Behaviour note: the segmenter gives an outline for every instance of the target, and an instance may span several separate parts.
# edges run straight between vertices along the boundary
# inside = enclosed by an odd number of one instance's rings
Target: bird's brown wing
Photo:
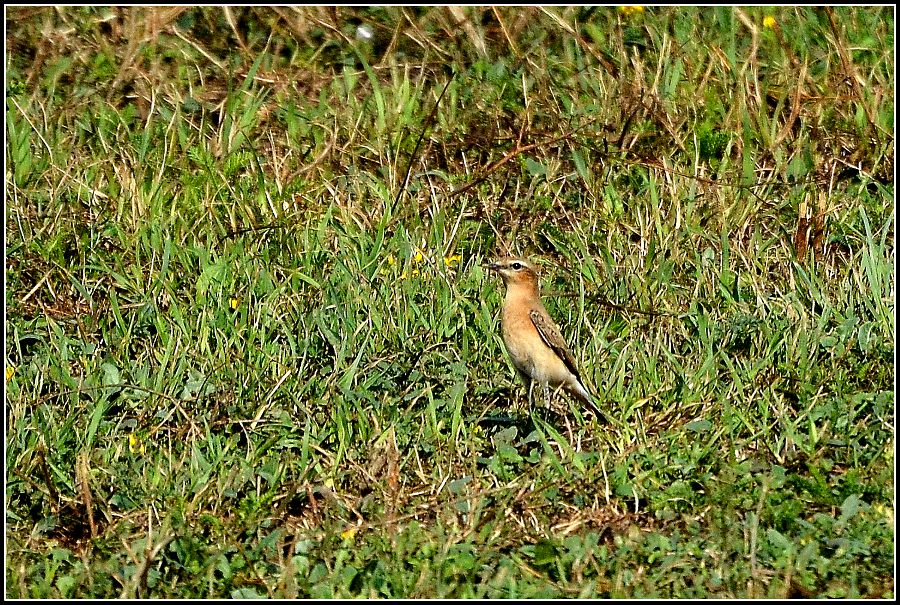
[[[569,370],[576,378],[584,390],[585,394],[577,396],[588,404],[598,419],[602,422],[608,422],[605,415],[598,408],[584,386],[580,375],[576,366],[574,358],[561,334],[557,325],[546,315],[537,310],[531,310],[529,314],[533,324],[544,343],[561,359]]]
[[[563,361],[568,369],[580,381],[581,379],[574,358],[560,332],[559,328],[549,317],[537,310],[531,310],[529,314],[533,324],[544,343]]]

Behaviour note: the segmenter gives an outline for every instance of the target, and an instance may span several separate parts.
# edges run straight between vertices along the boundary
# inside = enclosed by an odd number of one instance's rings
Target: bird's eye
[[[522,269],[523,267],[522,263],[518,262],[513,262],[510,266],[512,267],[511,268],[517,271]]]

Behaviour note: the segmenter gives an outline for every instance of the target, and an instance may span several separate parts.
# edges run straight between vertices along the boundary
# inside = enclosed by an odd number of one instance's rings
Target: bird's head
[[[538,272],[534,264],[525,259],[514,257],[502,257],[486,265],[488,269],[496,272],[500,275],[507,287],[516,286],[522,286],[531,287],[537,290],[538,284]]]

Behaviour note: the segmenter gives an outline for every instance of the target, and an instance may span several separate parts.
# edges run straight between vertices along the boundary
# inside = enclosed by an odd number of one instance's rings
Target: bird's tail
[[[572,391],[580,400],[588,406],[600,422],[608,423],[606,416],[598,407],[595,402],[595,398],[591,394],[580,381],[576,382]]]

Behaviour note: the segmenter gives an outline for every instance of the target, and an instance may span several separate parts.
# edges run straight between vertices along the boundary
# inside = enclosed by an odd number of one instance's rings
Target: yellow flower
[[[636,13],[641,13],[645,10],[643,6],[619,6],[618,9],[620,12],[627,16]]]
[[[444,261],[446,266],[450,267],[461,262],[461,255],[452,255],[448,257],[445,257]]]
[[[877,513],[883,516],[888,524],[893,525],[893,521],[894,517],[893,507],[888,507],[882,504],[878,503],[872,506],[873,510]]]
[[[11,365],[6,367],[6,382],[8,383],[12,378],[15,372],[16,368],[15,366]]]
[[[236,310],[238,308],[240,301],[239,299],[235,297],[231,297],[229,300],[229,305],[232,310]]]
[[[378,267],[377,272],[379,274],[389,274],[396,263],[396,260],[393,254],[389,254],[386,259],[385,258],[387,267],[383,265]]]
[[[143,454],[145,451],[145,445],[134,433],[129,436],[129,449],[132,454]]]
[[[422,252],[417,250],[415,255],[413,259],[416,263],[420,263],[424,260],[424,256]]]
[[[774,17],[770,16],[766,16],[763,20],[763,26],[766,28],[773,29],[776,25],[776,21]]]
[[[352,526],[347,529],[341,533],[341,538],[346,542],[353,542],[357,533],[358,533],[359,528],[355,526]]]

